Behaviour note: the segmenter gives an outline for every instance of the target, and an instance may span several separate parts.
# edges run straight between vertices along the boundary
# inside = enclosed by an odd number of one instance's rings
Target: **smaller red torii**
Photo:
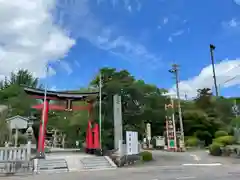
[[[42,104],[40,104],[32,106],[32,108],[40,110],[42,110],[42,122],[44,119],[44,123],[40,123],[39,131],[38,152],[40,155],[44,154],[45,138],[47,122],[48,122],[48,114],[49,110],[71,111],[86,110],[87,110],[89,115],[88,126],[86,132],[86,151],[87,153],[92,152],[95,150],[99,150],[100,148],[99,137],[99,125],[96,123],[93,124],[92,117],[92,109],[93,99],[97,97],[99,93],[98,92],[82,93],[59,92],[51,91],[47,91],[47,95],[46,100],[44,103],[44,94],[44,90],[38,89],[28,88],[24,88],[24,90],[27,94],[36,99],[41,99],[43,102]],[[73,101],[85,101],[89,104],[86,106],[74,106],[72,105]],[[66,102],[66,106],[58,105],[48,103],[52,100],[59,101],[64,101]],[[44,104],[45,103],[45,110],[44,108]],[[44,129],[42,132],[42,128]]]

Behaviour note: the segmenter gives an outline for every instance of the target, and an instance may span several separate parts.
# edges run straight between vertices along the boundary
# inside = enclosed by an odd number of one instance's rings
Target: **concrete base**
[[[57,159],[65,159],[67,163],[69,171],[69,172],[73,172],[80,171],[84,168],[83,167],[80,160],[87,157],[91,157],[94,155],[90,155],[83,153],[74,154],[68,153],[59,153],[55,154],[53,153],[51,154],[47,154],[46,156],[46,160]]]
[[[81,159],[92,157],[96,157],[95,155],[82,153],[55,153],[57,154],[51,153],[53,154],[49,153],[51,154],[47,154],[45,159],[47,160],[56,159],[65,159],[66,161],[68,166],[69,172],[73,172],[86,171],[86,169],[84,169],[82,162],[81,164]],[[114,162],[109,158],[105,156],[107,160],[108,160],[110,164],[114,165]]]
[[[38,159],[45,159],[45,157],[46,157],[44,152],[37,152],[36,156],[33,158]]]

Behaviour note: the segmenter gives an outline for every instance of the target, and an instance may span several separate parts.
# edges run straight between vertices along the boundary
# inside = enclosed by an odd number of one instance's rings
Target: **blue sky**
[[[66,89],[74,89],[86,86],[97,73],[99,68],[108,66],[120,69],[126,69],[133,74],[136,78],[145,80],[148,83],[156,84],[160,87],[169,89],[174,94],[174,81],[168,71],[172,63],[177,63],[181,66],[180,75],[180,84],[181,94],[187,94],[191,97],[195,96],[197,88],[208,87],[212,87],[212,71],[210,65],[209,43],[213,43],[216,47],[215,55],[218,83],[221,87],[221,95],[230,96],[234,96],[239,95],[239,88],[240,78],[237,76],[240,69],[239,49],[240,45],[240,4],[239,0],[216,0],[201,1],[191,0],[74,0],[70,1],[38,0],[42,8],[38,12],[47,12],[49,17],[48,21],[54,21],[54,25],[45,23],[44,27],[48,26],[51,32],[61,32],[61,40],[55,41],[54,47],[53,51],[57,53],[49,55],[50,50],[47,51],[48,55],[42,53],[37,58],[41,56],[42,60],[37,61],[42,73],[43,69],[39,62],[45,63],[51,60],[51,68],[53,72],[47,80],[50,88],[59,90]],[[37,72],[38,66],[33,67],[29,65],[29,69]],[[47,81],[43,76],[38,76],[42,78],[42,82]],[[50,4],[51,8],[44,6]],[[8,73],[3,70],[3,74]],[[40,74],[40,70],[36,75]],[[227,81],[232,78],[232,81]]]

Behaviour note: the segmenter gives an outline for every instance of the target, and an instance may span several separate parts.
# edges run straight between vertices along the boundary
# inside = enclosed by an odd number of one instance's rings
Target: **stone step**
[[[95,156],[97,157],[87,157],[83,158],[80,160],[83,167],[83,169],[111,169],[116,168],[116,166],[113,162],[112,163],[110,158],[103,156],[99,156],[101,157]]]
[[[68,169],[68,165],[65,159],[40,159],[38,162],[38,166],[37,168],[38,172],[50,171],[59,172],[66,172],[70,171]]]

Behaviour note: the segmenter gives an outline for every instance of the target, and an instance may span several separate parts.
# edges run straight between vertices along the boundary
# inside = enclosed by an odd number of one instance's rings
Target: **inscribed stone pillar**
[[[122,126],[122,111],[121,96],[120,96],[116,94],[116,95],[113,96],[113,101],[114,117],[114,148],[117,149],[119,148],[119,141],[122,141],[123,137]]]

